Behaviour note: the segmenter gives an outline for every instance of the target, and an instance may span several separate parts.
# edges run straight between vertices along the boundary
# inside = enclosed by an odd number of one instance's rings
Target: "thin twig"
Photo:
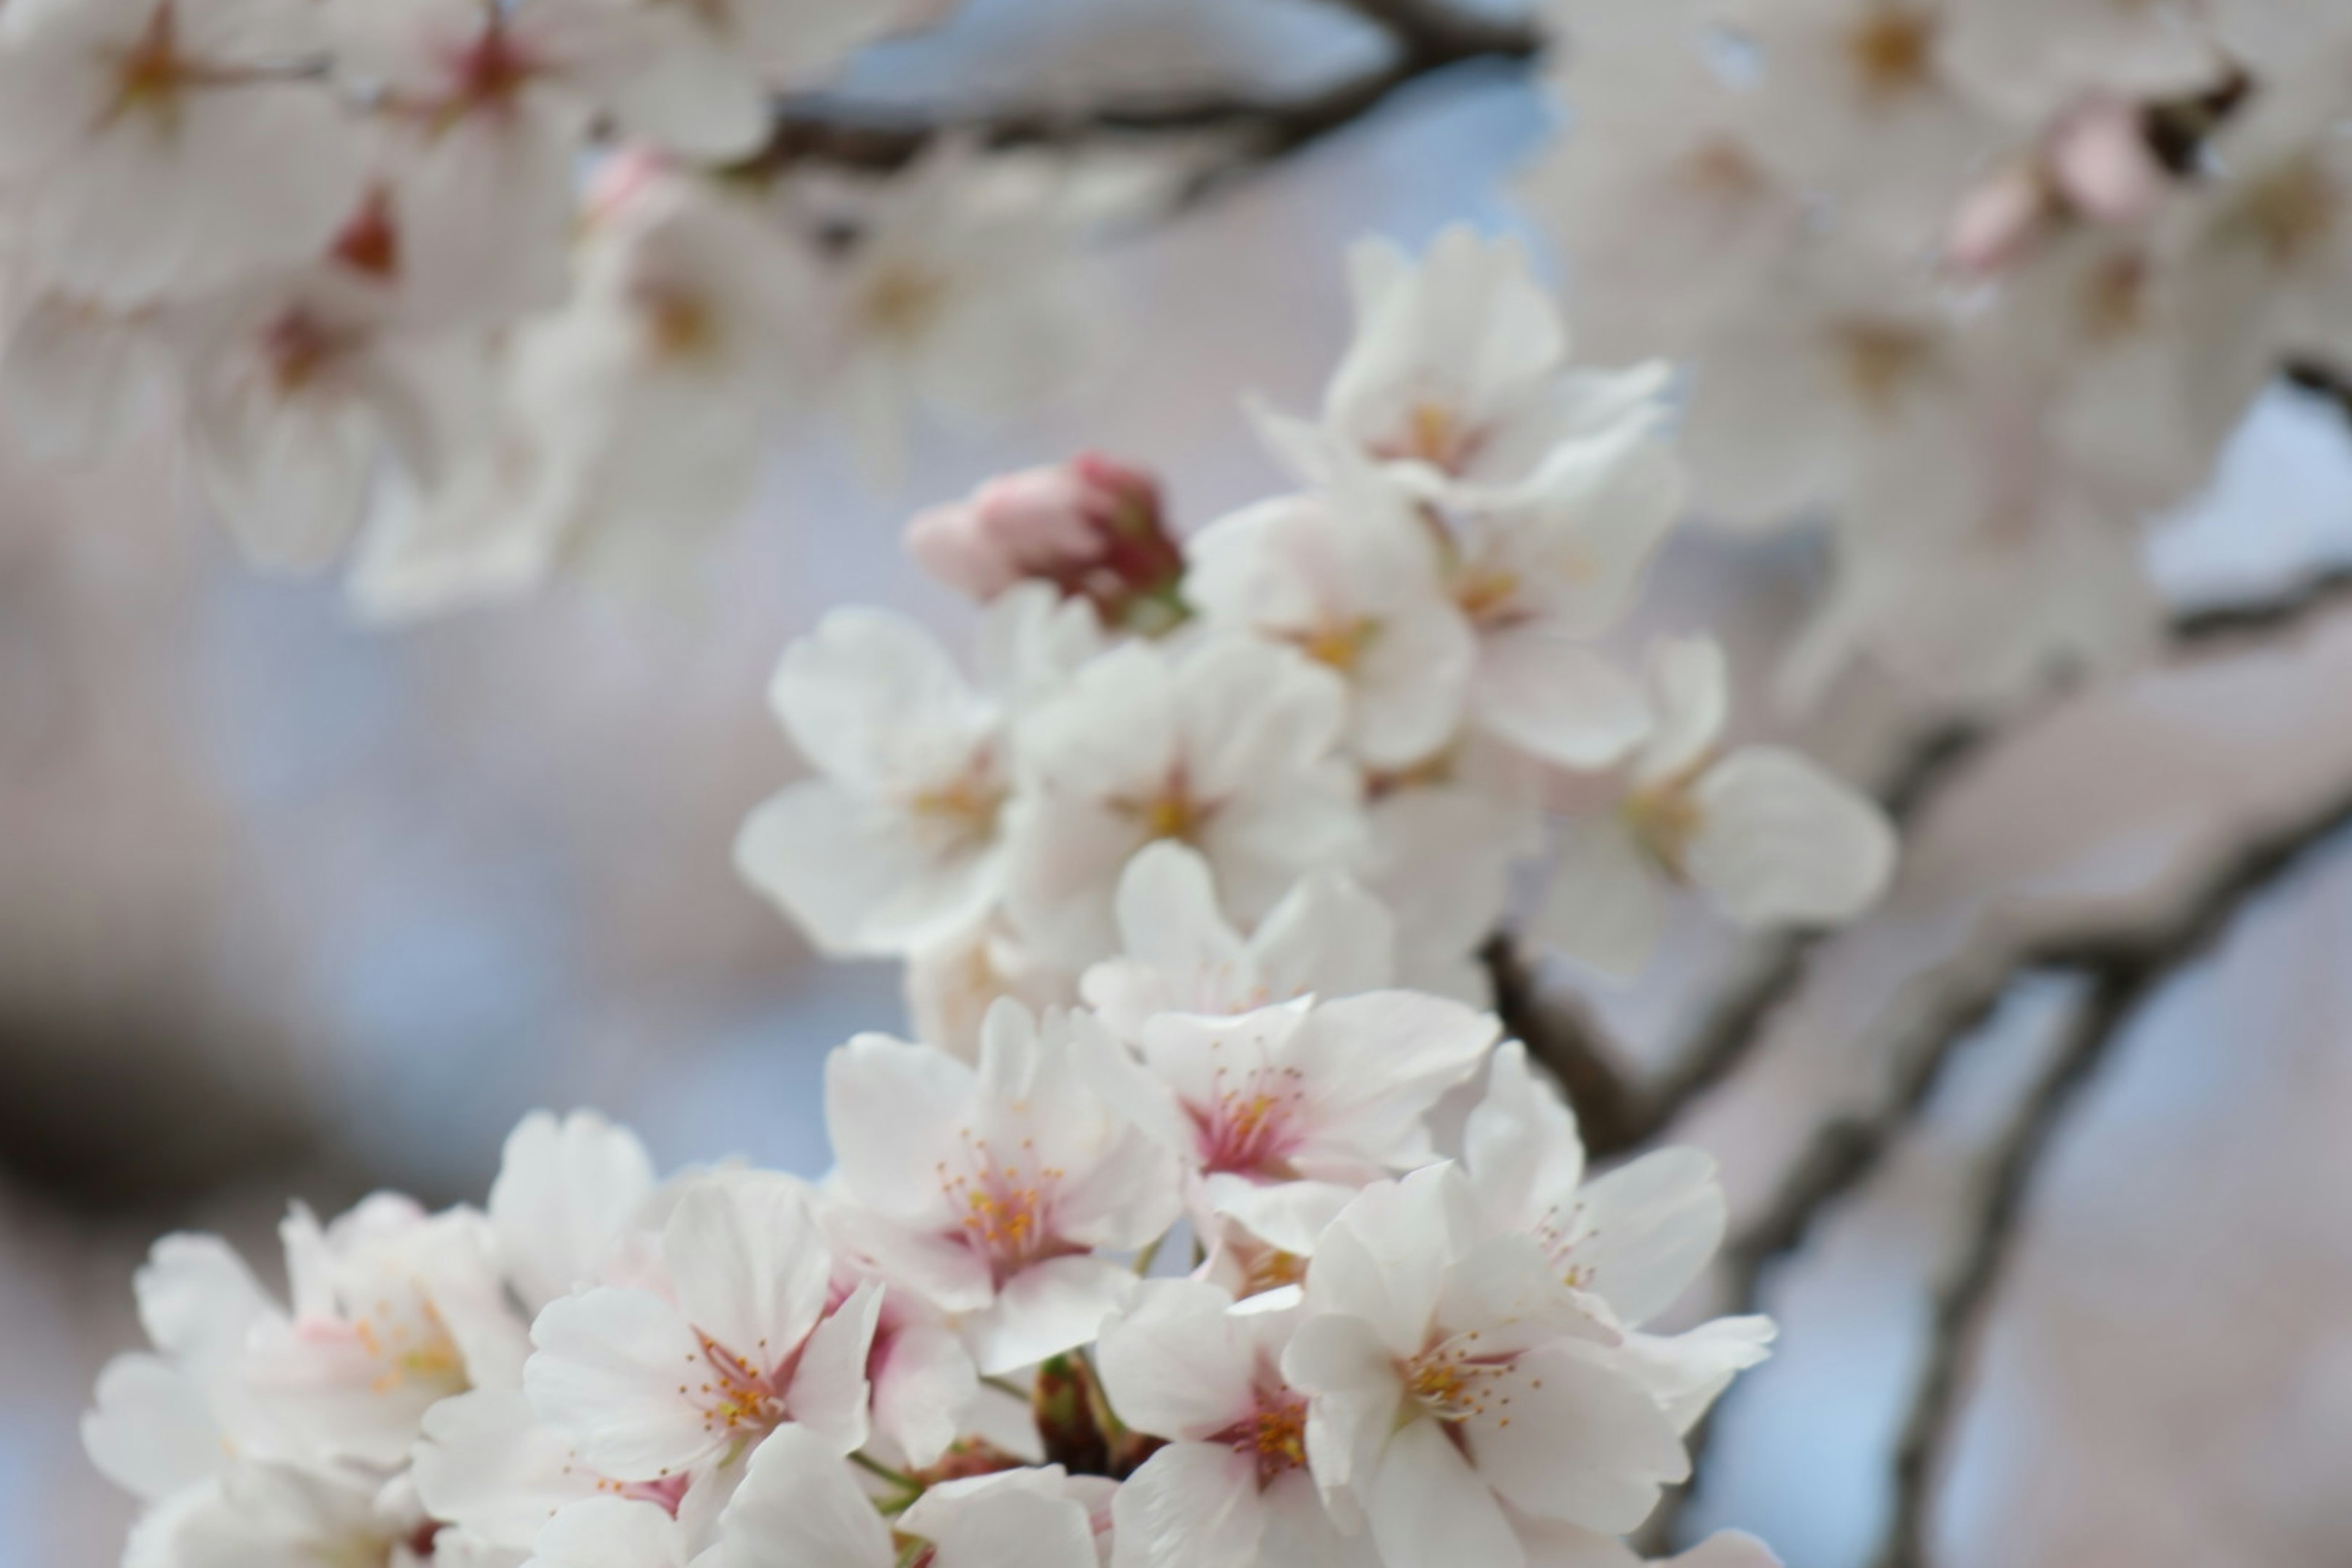
[[[1285,97],[1220,91],[1065,108],[1027,107],[936,117],[820,99],[799,100],[780,113],[768,146],[743,166],[746,173],[770,174],[809,162],[884,174],[903,167],[938,139],[958,136],[987,148],[1070,147],[1087,142],[1224,133],[1233,139],[1232,150],[1192,182],[1187,199],[1235,174],[1282,158],[1368,117],[1403,89],[1429,77],[1477,61],[1521,66],[1539,54],[1542,37],[1533,26],[1492,21],[1412,0],[1333,0],[1388,33],[1391,47],[1384,63],[1322,89]]]
[[[2063,933],[2004,951],[1981,952],[1946,970],[1942,988],[1886,1046],[1886,1059],[1892,1063],[1890,1092],[1869,1110],[1833,1116],[1818,1126],[1763,1209],[1725,1244],[1718,1279],[1726,1311],[1757,1310],[1765,1275],[1776,1261],[1801,1247],[1825,1208],[1860,1185],[1919,1115],[1961,1045],[1989,1016],[2019,973],[2036,969],[2074,969],[2095,975],[2144,970],[2158,979],[2198,956],[2246,899],[2277,879],[2307,851],[2352,822],[2350,795],[2246,846],[2215,870],[2208,883],[2157,925],[2105,933]],[[1693,1491],[1687,1485],[1669,1494],[1645,1537],[1657,1545],[1672,1541]],[[1691,1434],[1695,1469],[1713,1426],[1707,1421]],[[2308,614],[2325,596],[2298,595]],[[2270,629],[2292,628],[2297,617],[2282,618]]]
[[[1957,1264],[1936,1293],[1929,1346],[1895,1457],[1895,1499],[1880,1568],[1926,1568],[1934,1491],[1961,1401],[1963,1368],[1972,1356],[2005,1268],[2019,1244],[2022,1205],[2065,1113],[2139,1008],[2184,967],[2205,955],[2256,895],[2267,890],[2352,825],[2352,791],[2321,810],[2252,844],[2202,889],[2176,919],[2155,931],[2057,940],[2042,945],[2035,956],[2053,966],[2077,968],[2093,976],[2093,993],[1997,1150]]]

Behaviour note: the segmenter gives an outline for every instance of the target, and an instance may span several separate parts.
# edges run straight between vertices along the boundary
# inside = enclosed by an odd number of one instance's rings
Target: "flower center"
[[[954,843],[982,842],[993,835],[1007,792],[984,766],[976,764],[946,784],[918,792],[907,802],[911,814],[944,833]]]
[[[1883,322],[1856,321],[1845,324],[1837,331],[1837,353],[1850,392],[1867,412],[1881,418],[1893,415],[1904,391],[1924,370],[1930,351],[1918,331]]]
[[[1881,104],[1923,88],[1927,83],[1936,26],[1932,16],[1891,6],[1878,7],[1849,34],[1846,42],[1849,58],[1866,98]]]
[[[1156,793],[1146,798],[1122,797],[1110,801],[1114,809],[1136,821],[1150,840],[1168,839],[1194,844],[1215,810],[1215,803],[1199,800],[1192,793],[1181,768],[1172,771]]]
[[[2277,267],[2292,266],[2314,253],[2330,238],[2343,218],[2342,195],[2315,157],[2302,155],[2252,183],[2240,207],[2242,223]]]
[[[1483,563],[1465,565],[1454,583],[1454,596],[1463,614],[1480,626],[1498,627],[1516,618],[1518,597],[1524,583],[1518,574],[1507,568]]]
[[[944,279],[910,264],[884,267],[866,286],[860,300],[860,314],[878,335],[901,342],[912,341],[926,332],[943,308],[949,289]]]
[[[956,1214],[956,1226],[966,1245],[987,1259],[998,1285],[1032,1264],[1076,1250],[1052,1235],[1052,1213],[1058,1186],[1067,1173],[1057,1167],[1035,1165],[1033,1143],[1024,1139],[1015,1159],[1003,1159],[992,1151],[988,1141],[966,1134],[967,1171],[956,1173],[944,1160],[938,1167],[940,1184]]]
[[[1684,879],[1686,853],[1705,817],[1684,780],[1676,778],[1636,792],[1627,798],[1621,808],[1626,825],[1660,867],[1677,880]]]
[[[1449,1341],[1415,1357],[1404,1367],[1406,1389],[1419,1408],[1440,1420],[1453,1424],[1481,1415],[1509,1403],[1508,1395],[1499,1394],[1496,1386],[1507,1368],[1507,1361],[1477,1357],[1467,1345]]]
[[[1295,1175],[1287,1159],[1298,1141],[1297,1122],[1304,1100],[1300,1073],[1294,1068],[1261,1067],[1249,1070],[1236,1086],[1226,1087],[1228,1070],[1221,1066],[1215,1072],[1216,1096],[1208,1106],[1192,1109],[1200,1134],[1200,1151],[1204,1171],[1287,1180]]]
[[[396,1312],[391,1300],[379,1301],[373,1312],[354,1319],[351,1331],[364,1352],[382,1368],[371,1382],[371,1392],[383,1396],[415,1384],[447,1395],[465,1392],[470,1386],[463,1357],[442,1319],[430,1302],[420,1302],[413,1314]]]
[[[747,1432],[762,1433],[780,1424],[784,1416],[783,1403],[772,1379],[751,1363],[698,1331],[703,1375],[698,1384],[680,1383],[678,1389],[703,1411],[703,1430],[712,1437],[732,1437]]]
[[[1255,1414],[1215,1437],[1241,1454],[1255,1458],[1261,1489],[1286,1472],[1303,1468],[1307,1460],[1304,1441],[1307,1405],[1304,1397],[1285,1386],[1260,1387]]]
[[[1379,629],[1377,623],[1367,616],[1349,621],[1326,621],[1297,639],[1297,646],[1310,658],[1344,675],[1353,671]]]

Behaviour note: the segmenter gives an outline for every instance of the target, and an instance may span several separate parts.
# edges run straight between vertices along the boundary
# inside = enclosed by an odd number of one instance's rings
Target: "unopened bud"
[[[1159,631],[1183,616],[1175,595],[1184,569],[1181,551],[1165,529],[1158,485],[1150,475],[1095,454],[1084,454],[1066,464],[1028,469],[990,479],[964,501],[931,508],[909,521],[906,544],[920,566],[942,582],[979,600],[992,599],[1025,579],[1051,582],[1066,596],[1084,596],[1093,603],[1107,625],[1144,632]]]

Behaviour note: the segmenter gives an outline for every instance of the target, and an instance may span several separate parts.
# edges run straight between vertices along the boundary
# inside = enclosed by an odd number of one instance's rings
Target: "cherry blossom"
[[[1800,754],[1778,746],[1750,746],[1719,755],[1717,746],[1727,714],[1727,679],[1722,651],[1706,639],[1664,641],[1653,649],[1649,667],[1657,727],[1627,769],[1627,790],[1614,812],[1575,820],[1566,833],[1550,896],[1531,927],[1542,940],[1615,974],[1638,973],[1662,927],[1667,890],[1678,881],[1704,888],[1729,918],[1747,926],[1840,921],[1879,899],[1892,873],[1897,850],[1893,830],[1875,805]]]
[[[976,1066],[969,1067],[932,1048],[865,1035],[835,1052],[826,1066],[826,1105],[846,1194],[873,1216],[868,1244],[882,1264],[961,1319],[982,1373],[1007,1372],[1084,1342],[1125,1299],[1133,1279],[1119,1264],[1092,1255],[1095,1248],[1136,1249],[1154,1241],[1175,1221],[1178,1200],[1172,1159],[1081,1081],[1075,1058],[1100,1026],[1083,1015],[1049,1013],[1040,1021],[1009,998],[989,1009]]]

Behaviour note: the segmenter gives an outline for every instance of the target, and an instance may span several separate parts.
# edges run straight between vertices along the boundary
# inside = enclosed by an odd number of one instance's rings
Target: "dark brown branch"
[[[1065,109],[1018,108],[959,116],[929,117],[818,99],[795,101],[781,112],[769,146],[742,167],[748,174],[771,174],[806,162],[886,174],[904,166],[938,138],[958,135],[989,148],[1070,147],[1092,142],[1223,133],[1233,138],[1233,148],[1201,173],[1186,194],[1189,198],[1239,173],[1287,155],[1364,119],[1409,86],[1444,71],[1479,61],[1522,65],[1538,54],[1542,40],[1534,26],[1486,20],[1418,0],[1333,0],[1387,33],[1391,56],[1382,65],[1328,88],[1291,98],[1215,92]]]
[[[1530,1055],[1552,1073],[1577,1115],[1579,1131],[1589,1150],[1598,1154],[1628,1147],[1639,1139],[1643,1110],[1596,1025],[1569,997],[1545,995],[1509,937],[1499,933],[1489,940],[1479,954],[1493,985],[1496,1010],[1507,1035],[1525,1043]]]
[[[1964,1369],[1973,1356],[2005,1267],[2018,1247],[2024,1200],[2066,1112],[2141,1006],[2183,968],[2201,957],[2229,931],[2249,900],[2270,888],[2352,826],[2352,791],[2307,818],[2252,843],[2171,921],[2155,932],[2109,935],[2045,943],[2035,956],[2046,963],[2084,971],[2093,977],[2093,992],[1997,1150],[1956,1266],[1936,1293],[1929,1346],[1895,1459],[1895,1496],[1889,1537],[1879,1560],[1881,1568],[1926,1568],[1934,1492],[1961,1402]]]

